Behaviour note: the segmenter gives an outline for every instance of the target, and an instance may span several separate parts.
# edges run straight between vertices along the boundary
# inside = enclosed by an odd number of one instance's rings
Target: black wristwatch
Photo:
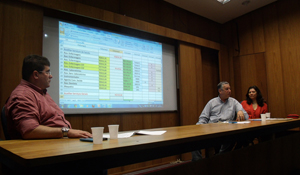
[[[68,133],[69,129],[68,127],[64,127],[60,130],[62,130],[63,136],[64,137],[68,137]]]

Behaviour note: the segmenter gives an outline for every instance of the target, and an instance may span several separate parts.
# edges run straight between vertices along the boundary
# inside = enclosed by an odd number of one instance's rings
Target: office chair
[[[5,106],[3,106],[1,113],[1,119],[2,127],[4,134],[6,140],[10,140],[10,136],[8,135],[7,120],[5,114]]]

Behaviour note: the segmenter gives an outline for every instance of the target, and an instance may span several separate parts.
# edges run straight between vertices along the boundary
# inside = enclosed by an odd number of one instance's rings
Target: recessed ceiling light
[[[227,3],[231,0],[216,0],[219,2],[223,4]]]

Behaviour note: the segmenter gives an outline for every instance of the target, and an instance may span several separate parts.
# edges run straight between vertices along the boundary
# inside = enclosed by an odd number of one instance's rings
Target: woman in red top
[[[241,103],[244,109],[248,114],[249,115],[249,119],[258,118],[260,118],[260,114],[264,114],[267,112],[268,112],[267,104],[265,103],[261,93],[258,87],[256,86],[250,86],[248,89],[246,96],[247,100],[242,101],[242,103]]]

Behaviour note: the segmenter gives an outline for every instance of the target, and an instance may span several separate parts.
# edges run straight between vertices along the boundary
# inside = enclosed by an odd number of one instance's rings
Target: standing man
[[[228,82],[220,82],[217,86],[219,96],[212,99],[207,103],[200,116],[199,117],[199,121],[195,124],[200,125],[198,124],[216,123],[220,121],[236,120],[239,121],[248,120],[249,117],[247,113],[243,108],[241,104],[235,99],[230,97],[231,95],[231,91],[230,86]],[[235,142],[231,141],[227,141],[229,142],[227,143],[222,144],[219,153],[222,153],[230,151],[233,147]],[[194,151],[193,153],[192,151],[193,159],[193,160],[197,160],[202,158],[202,157],[199,151]]]
[[[36,55],[29,55],[23,59],[22,75],[22,79],[19,85],[14,89],[5,105],[5,112],[7,119],[8,133],[11,139],[31,139],[54,138],[68,137],[73,138],[83,138],[92,137],[92,134],[88,132],[71,128],[71,124],[66,120],[63,112],[56,104],[47,92],[47,88],[50,87],[50,82],[53,77],[50,71],[50,63],[47,58]]]

